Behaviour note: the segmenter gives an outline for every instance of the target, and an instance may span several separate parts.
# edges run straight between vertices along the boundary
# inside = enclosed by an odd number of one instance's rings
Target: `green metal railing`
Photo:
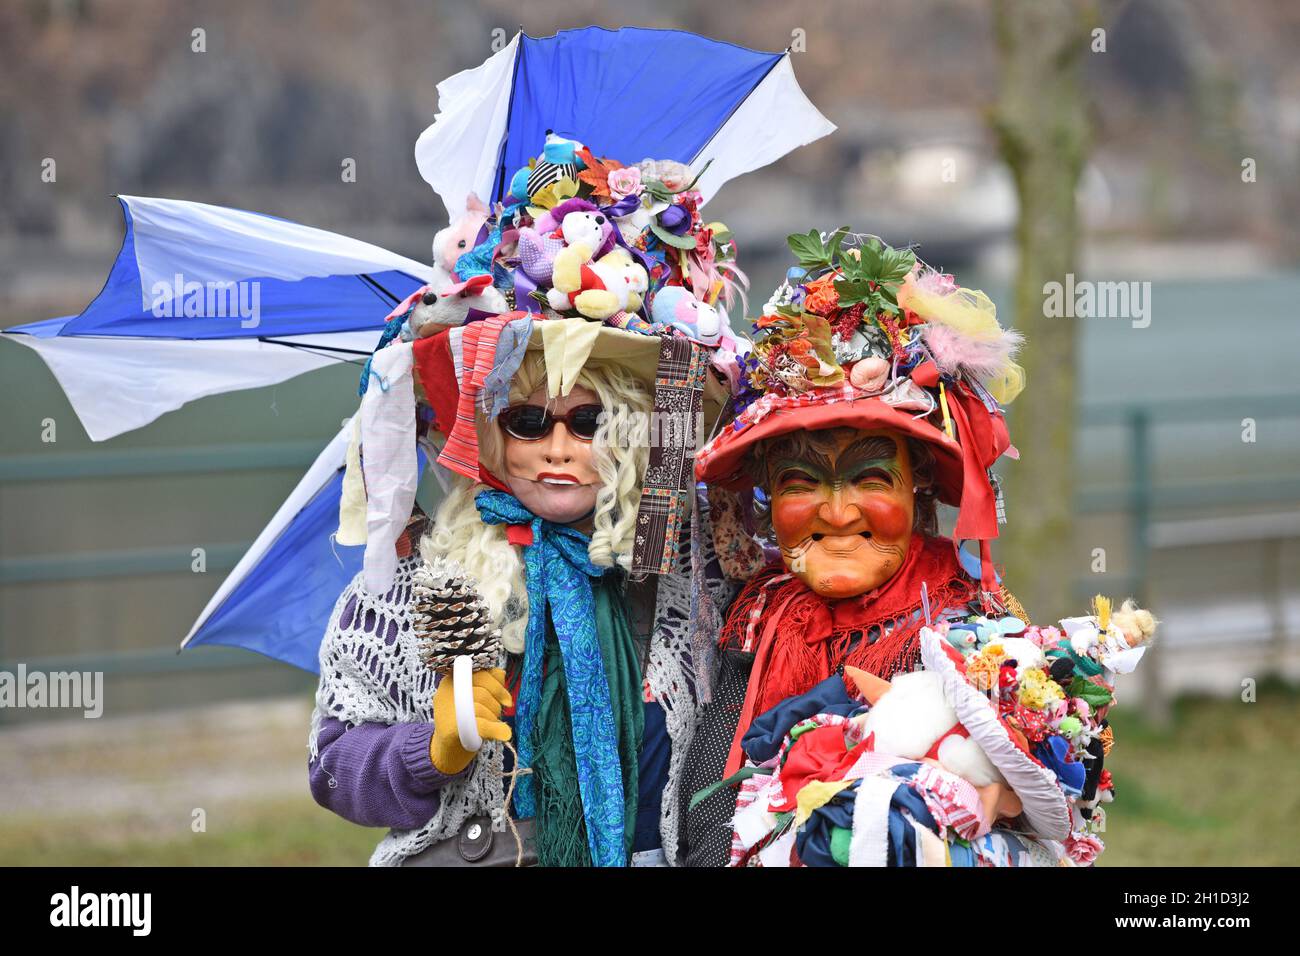
[[[1152,456],[1152,429],[1166,424],[1300,416],[1300,394],[1214,400],[1181,400],[1137,405],[1126,403],[1093,404],[1081,408],[1079,428],[1123,426],[1127,431],[1128,484],[1080,489],[1076,502],[1080,512],[1127,512],[1130,526],[1130,571],[1121,575],[1129,592],[1140,597],[1149,573],[1152,521],[1157,509],[1194,508],[1225,504],[1300,503],[1300,476],[1254,476],[1230,481],[1155,483]],[[132,478],[306,468],[319,453],[319,445],[311,442],[240,444],[0,457],[0,482],[15,483],[110,478]],[[193,554],[188,546],[8,558],[0,561],[0,585],[189,572]],[[240,650],[211,647],[181,655],[172,646],[106,655],[75,655],[25,661],[29,669],[96,671],[133,676],[227,668],[270,666],[268,659]],[[206,547],[207,569],[225,571],[233,567],[251,542],[232,542]],[[17,663],[0,660],[0,670],[13,670]],[[1081,591],[1093,587],[1091,582],[1079,581]]]

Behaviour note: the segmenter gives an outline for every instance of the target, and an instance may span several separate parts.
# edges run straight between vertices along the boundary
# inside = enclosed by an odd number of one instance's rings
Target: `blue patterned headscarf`
[[[608,571],[593,564],[588,556],[589,537],[576,530],[532,515],[512,494],[492,489],[478,493],[475,502],[484,523],[530,526],[534,542],[523,549],[529,609],[522,674],[516,706],[516,729],[520,765],[533,766],[533,732],[539,709],[548,608],[560,648],[571,718],[573,744],[591,860],[595,866],[623,866],[626,860],[623,778],[608,681],[598,639],[593,581]],[[515,790],[515,809],[521,818],[535,816],[537,796],[531,776],[522,776]]]

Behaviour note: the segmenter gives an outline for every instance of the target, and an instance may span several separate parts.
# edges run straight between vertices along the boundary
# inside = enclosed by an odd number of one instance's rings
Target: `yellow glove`
[[[430,757],[434,766],[444,774],[453,775],[463,771],[477,754],[462,748],[459,738],[451,674],[447,671],[437,685],[433,699],[434,730],[430,744]],[[473,672],[472,679],[474,705],[478,732],[484,740],[508,741],[511,737],[511,728],[500,719],[502,708],[512,703],[512,698],[505,685],[505,672],[501,669]]]

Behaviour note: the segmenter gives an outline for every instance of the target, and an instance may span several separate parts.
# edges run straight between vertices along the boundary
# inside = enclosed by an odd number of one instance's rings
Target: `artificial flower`
[[[1043,711],[1051,701],[1062,699],[1064,695],[1059,685],[1050,679],[1045,671],[1040,668],[1035,667],[1026,669],[1021,676],[1019,699],[1020,704],[1035,711]]]
[[[611,170],[607,176],[608,191],[612,198],[619,200],[632,195],[640,196],[645,191],[641,179],[641,170],[636,167],[624,167]]]
[[[838,306],[839,296],[833,284],[837,274],[831,273],[826,276],[805,285],[806,291],[804,302],[804,310],[820,315],[825,315],[833,311]]]
[[[540,189],[530,197],[529,213],[535,219],[541,218],[544,212],[577,195],[579,185],[573,180],[565,177]]]
[[[598,198],[610,197],[610,177],[614,171],[622,169],[623,165],[616,160],[606,158],[602,159],[596,158],[587,147],[583,147],[577,154],[584,164],[586,168],[579,172],[579,179],[592,188],[592,195]]]
[[[794,288],[787,282],[783,282],[773,293],[763,308],[762,315],[765,317],[777,315],[780,308],[791,305],[793,298]]]
[[[1066,854],[1071,861],[1078,865],[1085,866],[1093,864],[1098,856],[1104,849],[1104,843],[1096,836],[1085,832],[1077,831],[1069,836],[1065,842]]]
[[[701,228],[696,234],[696,253],[701,256],[710,256],[712,252],[713,231],[706,228]]]
[[[666,207],[659,215],[659,223],[662,227],[675,235],[681,236],[690,230],[691,222],[690,212],[678,203]]]

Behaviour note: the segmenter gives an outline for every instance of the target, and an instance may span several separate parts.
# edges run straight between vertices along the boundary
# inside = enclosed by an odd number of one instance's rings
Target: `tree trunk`
[[[1087,157],[1089,124],[1082,79],[1083,60],[1090,54],[1091,31],[1096,21],[1094,7],[1078,0],[992,0],[999,67],[999,92],[989,118],[1002,154],[1013,174],[1019,199],[1017,234],[1018,266],[1013,295],[1014,323],[1027,340],[1020,357],[1028,378],[1025,394],[1008,409],[1012,438],[1023,457],[1003,470],[1008,520],[996,556],[1006,567],[1006,583],[1036,620],[1049,621],[1082,611],[1073,595],[1072,581],[1088,565],[1080,560],[1073,541],[1076,320],[1044,317],[1044,285],[1074,271],[1079,240],[1075,192]]]

